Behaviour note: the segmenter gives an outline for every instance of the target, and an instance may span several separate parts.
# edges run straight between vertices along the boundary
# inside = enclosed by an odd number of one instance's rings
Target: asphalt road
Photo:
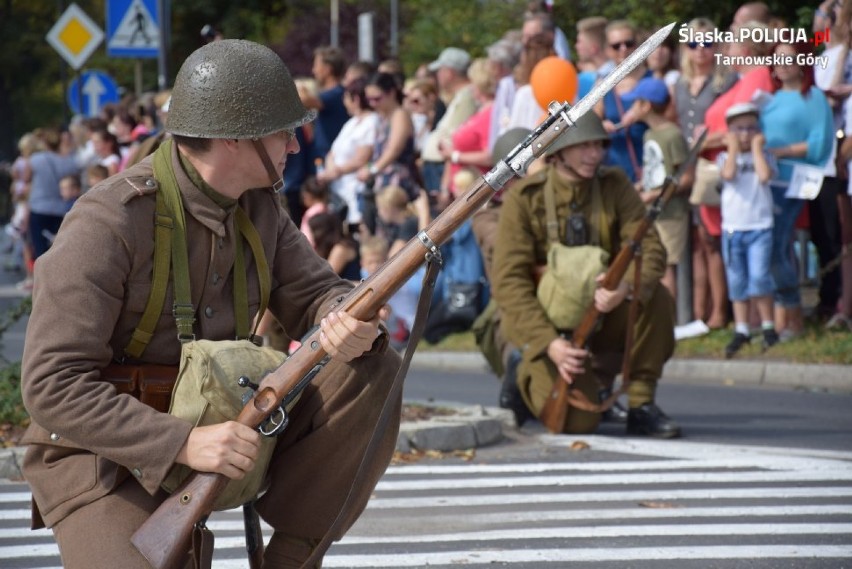
[[[657,402],[665,412],[680,423],[686,440],[727,444],[773,446],[848,451],[852,450],[852,394],[830,392],[823,390],[787,389],[766,387],[756,388],[726,385],[696,385],[673,378],[663,378],[658,387]],[[439,403],[457,403],[496,406],[500,385],[494,376],[483,372],[412,370],[406,380],[404,395],[406,399]],[[602,425],[601,434],[620,435],[621,428],[615,425]],[[524,430],[536,430],[532,424]]]

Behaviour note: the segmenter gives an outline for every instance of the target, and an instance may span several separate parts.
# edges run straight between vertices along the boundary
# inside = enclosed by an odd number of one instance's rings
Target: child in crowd
[[[730,358],[750,341],[748,314],[750,302],[755,304],[760,317],[763,334],[763,350],[767,349],[779,341],[773,318],[773,283],[770,271],[773,219],[773,200],[769,182],[777,170],[773,156],[765,148],[765,138],[759,127],[759,111],[756,105],[748,102],[730,106],[725,115],[728,128],[725,138],[727,150],[720,153],[717,159],[723,182],[721,201],[722,252],[725,265],[730,300],[733,304],[735,331],[733,339],[725,348],[725,357]]]
[[[391,346],[398,350],[405,349],[413,323],[420,291],[423,270],[422,268],[389,299],[388,305],[391,310],[387,325],[390,333]],[[373,274],[388,260],[389,243],[383,236],[364,236],[360,246],[361,270],[362,278],[366,278]]]
[[[632,91],[622,96],[623,101],[630,106],[628,114],[634,121],[644,123],[649,127],[643,135],[643,165],[641,179],[636,185],[645,204],[653,203],[662,193],[662,187],[667,177],[672,176],[688,157],[688,148],[679,126],[664,117],[671,98],[664,80],[651,77],[642,79]],[[669,200],[658,217],[655,225],[667,254],[667,269],[661,281],[673,298],[677,298],[677,267],[685,253],[689,223],[688,193],[692,183],[690,176],[682,176]]]
[[[18,146],[20,153],[11,167],[12,183],[11,191],[14,208],[12,217],[9,223],[5,228],[7,235],[11,238],[10,247],[11,257],[7,260],[4,269],[17,271],[32,264],[31,255],[26,242],[27,229],[29,216],[29,207],[28,203],[32,174],[28,158],[36,151],[43,150],[41,140],[33,133],[26,133],[19,141]]]
[[[64,177],[60,180],[59,185],[60,195],[65,203],[66,211],[69,211],[73,205],[80,196],[82,192],[82,186],[80,176],[76,174],[72,174]]]
[[[88,181],[90,188],[103,181],[109,177],[109,171],[107,167],[100,164],[96,164],[89,166],[86,170],[86,178]]]
[[[376,235],[383,237],[389,245],[389,256],[393,256],[397,252],[411,239],[415,237],[420,228],[420,221],[405,190],[398,186],[391,185],[384,188],[376,195],[376,205],[378,216]]]

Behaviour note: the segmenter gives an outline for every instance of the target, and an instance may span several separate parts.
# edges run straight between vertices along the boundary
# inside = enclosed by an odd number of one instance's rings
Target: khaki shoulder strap
[[[560,243],[559,232],[559,226],[556,211],[555,196],[555,192],[551,183],[548,180],[543,187],[545,203],[546,219],[546,227],[548,242],[549,244]]]
[[[156,203],[153,270],[151,291],[145,309],[138,325],[125,349],[125,354],[133,358],[139,358],[142,354],[153,336],[153,331],[160,317],[165,300],[170,270],[171,256],[171,234],[174,229],[173,218],[166,212],[160,191],[156,196]]]
[[[238,238],[236,242],[236,253],[234,275],[234,282],[235,310],[237,339],[246,339],[253,340],[261,317],[267,308],[271,290],[271,280],[269,266],[263,248],[260,236],[246,212],[239,205],[236,210],[236,223],[238,230],[237,235],[248,241],[255,261],[260,292],[260,303],[254,328],[249,335],[249,328],[250,324],[248,312],[246,274],[243,253],[242,240]],[[237,302],[237,299],[245,299],[245,302]]]
[[[597,215],[599,217],[597,234],[598,242],[598,246],[610,253],[611,239],[609,228],[609,218],[603,203],[603,197],[600,182],[600,177],[595,175],[592,182],[591,192],[592,216]]]

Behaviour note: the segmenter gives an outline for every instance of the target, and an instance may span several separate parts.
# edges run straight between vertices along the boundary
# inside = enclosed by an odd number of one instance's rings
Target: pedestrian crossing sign
[[[160,46],[160,26],[156,0],[108,0],[106,8],[107,38],[107,55],[114,57],[153,58],[158,57]]]
[[[51,46],[75,69],[80,69],[104,38],[104,32],[91,20],[87,14],[73,2],[65,11],[47,34],[46,39]]]

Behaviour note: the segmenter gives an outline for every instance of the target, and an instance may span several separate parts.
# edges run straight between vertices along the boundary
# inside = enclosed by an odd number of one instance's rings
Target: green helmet
[[[610,136],[604,129],[601,119],[592,111],[588,111],[578,119],[573,127],[569,129],[556,139],[546,152],[547,157],[552,156],[561,150],[570,146],[592,141],[603,141],[606,146],[610,141]]]
[[[516,127],[506,131],[496,139],[492,152],[492,166],[496,164],[505,157],[532,132],[529,128]]]
[[[221,40],[209,43],[193,52],[182,65],[176,78],[165,129],[172,134],[196,138],[220,138],[239,139],[258,138],[287,129],[294,129],[315,119],[316,111],[306,109],[302,103],[291,75],[280,57],[269,48],[247,40]]]

